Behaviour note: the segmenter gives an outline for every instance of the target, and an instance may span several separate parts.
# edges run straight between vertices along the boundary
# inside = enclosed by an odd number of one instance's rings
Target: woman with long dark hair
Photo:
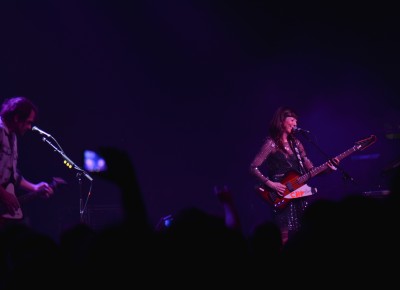
[[[303,145],[294,133],[297,127],[298,116],[290,107],[279,107],[274,114],[269,126],[269,134],[265,140],[261,148],[251,163],[250,167],[250,171],[257,179],[261,184],[260,189],[263,197],[273,205],[274,221],[280,229],[282,237],[282,242],[285,243],[294,234],[300,230],[302,215],[308,204],[309,195],[313,194],[312,189],[305,184],[291,183],[297,175],[307,174],[313,168],[313,164],[308,158]],[[336,158],[327,162],[328,166],[327,169],[336,170],[339,160]],[[284,198],[289,192],[294,198],[288,199]]]

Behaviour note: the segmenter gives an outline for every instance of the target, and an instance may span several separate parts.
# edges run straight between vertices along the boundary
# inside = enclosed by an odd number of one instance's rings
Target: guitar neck
[[[41,192],[44,192],[42,191],[40,192],[31,192],[24,194],[20,196],[18,196],[19,203],[20,202],[27,202],[33,199],[37,196],[41,194]]]
[[[45,192],[44,190],[42,190],[35,192],[36,191],[32,191],[22,195],[18,196],[19,203],[20,202],[27,202],[33,199],[38,196],[39,196]],[[55,182],[53,182],[49,184],[49,185],[54,191],[57,185]]]
[[[326,162],[321,165],[317,167],[312,168],[310,171],[305,174],[301,176],[300,176],[298,180],[302,183],[304,183],[309,179],[319,174],[328,169],[328,162]],[[342,153],[332,159],[337,158],[339,161],[347,157],[358,150],[362,146],[356,145]]]

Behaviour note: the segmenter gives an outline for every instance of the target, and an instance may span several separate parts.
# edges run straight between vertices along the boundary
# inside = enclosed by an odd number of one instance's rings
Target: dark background
[[[171,1],[10,1],[0,3],[0,55],[1,99],[23,94],[33,100],[40,109],[37,126],[54,136],[70,159],[82,167],[82,151],[87,148],[96,149],[102,146],[114,146],[128,151],[135,167],[151,222],[155,225],[162,217],[188,207],[195,206],[213,214],[222,215],[222,210],[213,192],[214,185],[227,185],[232,190],[246,233],[261,221],[270,218],[271,209],[253,190],[255,180],[249,174],[248,167],[267,134],[268,122],[278,105],[293,106],[300,115],[299,126],[312,131],[310,137],[324,153],[306,139],[302,139],[312,161],[318,165],[352,147],[356,141],[374,134],[379,140],[365,151],[357,152],[342,161],[341,166],[356,182],[345,181],[340,171],[309,181],[320,189],[317,198],[340,199],[348,195],[387,189],[390,172],[384,171],[400,160],[399,70],[400,60],[399,22],[398,9],[384,2],[355,4],[266,1],[175,0]],[[20,169],[29,180],[36,182],[58,176],[68,180],[68,185],[60,188],[50,200],[36,200],[26,206],[33,226],[56,236],[65,228],[79,220],[79,199],[87,194],[89,183],[84,178],[80,187],[75,171],[64,166],[62,157],[34,132],[28,132],[20,142]],[[119,217],[119,191],[110,183],[96,176],[88,206],[90,222],[99,227]]]

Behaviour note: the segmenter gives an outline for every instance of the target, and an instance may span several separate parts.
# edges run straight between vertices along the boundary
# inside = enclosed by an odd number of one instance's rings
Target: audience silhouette
[[[83,287],[140,285],[155,286],[162,282],[164,286],[199,286],[222,285],[230,287],[242,282],[250,287],[266,280],[283,284],[288,287],[335,285],[351,284],[361,286],[368,286],[378,282],[381,287],[396,282],[394,272],[398,257],[398,236],[397,213],[399,209],[399,171],[394,174],[389,195],[381,198],[368,197],[361,194],[353,194],[339,201],[317,200],[308,207],[303,217],[303,228],[287,244],[282,244],[279,229],[269,220],[256,226],[248,237],[242,233],[241,222],[229,186],[214,187],[215,200],[221,205],[222,216],[214,215],[196,207],[186,208],[175,214],[168,226],[152,228],[149,223],[140,188],[133,165],[127,153],[120,149],[105,147],[100,150],[108,165],[108,171],[98,176],[116,184],[120,190],[123,203],[124,217],[122,221],[100,230],[94,230],[87,224],[81,222],[64,231],[57,242],[25,225],[16,225],[0,230],[0,289],[15,289],[38,286],[42,289],[49,289],[62,284],[67,287]]]

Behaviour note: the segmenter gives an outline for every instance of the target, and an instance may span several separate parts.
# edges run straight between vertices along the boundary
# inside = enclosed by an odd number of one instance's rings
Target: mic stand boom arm
[[[91,193],[91,189],[90,189],[84,206],[83,203],[82,185],[81,176],[84,175],[91,183],[92,185],[93,178],[82,169],[78,166],[69,158],[66,155],[63,151],[58,148],[50,141],[45,137],[41,139],[48,144],[57,152],[64,158],[64,162],[69,168],[73,168],[74,169],[78,172],[77,175],[79,185],[80,189],[80,195],[79,206],[80,218],[83,223],[84,219],[84,213],[89,197]]]
[[[72,167],[79,172],[79,173],[84,175],[89,181],[93,181],[93,178],[89,175],[82,169],[74,163],[71,159],[67,157],[65,153],[59,149],[53,144],[45,137],[43,137],[42,140],[47,143],[57,152],[64,158],[65,162],[66,163],[70,165],[69,167],[72,168]]]

